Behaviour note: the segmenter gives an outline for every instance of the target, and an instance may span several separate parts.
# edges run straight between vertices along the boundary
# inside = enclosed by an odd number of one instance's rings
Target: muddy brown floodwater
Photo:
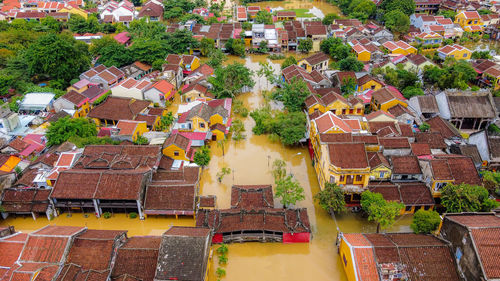
[[[330,14],[331,13],[339,15],[343,15],[342,14],[339,8],[325,1],[320,1],[314,0],[316,1],[302,0],[290,0],[286,1],[267,1],[252,3],[248,4],[254,6],[258,6],[264,8],[268,7],[273,8],[281,7],[285,9],[310,9],[314,7],[322,11],[324,15]]]
[[[299,181],[305,190],[306,199],[298,204],[298,207],[307,207],[313,233],[311,242],[299,244],[255,243],[233,244],[229,245],[228,263],[225,267],[227,274],[221,281],[244,281],[248,280],[283,281],[331,281],[346,280],[337,252],[335,241],[337,234],[337,227],[343,232],[374,232],[376,228],[374,224],[356,214],[348,213],[338,216],[335,221],[313,201],[313,195],[319,191],[317,179],[306,147],[284,147],[278,142],[271,142],[267,136],[254,136],[251,131],[254,123],[251,117],[243,118],[246,139],[236,142],[231,140],[226,144],[224,157],[221,149],[212,144],[212,159],[208,167],[202,172],[201,185],[201,194],[206,195],[215,194],[219,208],[228,208],[230,204],[230,187],[234,184],[272,184],[270,167],[275,159],[284,159],[287,163],[287,168]],[[169,217],[150,217],[143,221],[128,218],[123,214],[117,214],[108,220],[95,218],[91,213],[87,218],[82,214],[74,214],[70,217],[63,214],[50,222],[45,218],[39,218],[35,221],[30,217],[9,218],[0,222],[0,226],[14,225],[18,231],[30,232],[49,224],[83,226],[96,229],[127,229],[129,236],[142,235],[160,235],[172,225],[195,226],[194,219],[176,219]],[[254,92],[243,94],[236,98],[243,100],[250,111],[265,103],[258,88],[267,89],[267,84],[265,78],[254,77],[257,82]],[[245,59],[229,57],[228,63],[238,60],[254,71],[259,68],[258,62],[268,61],[272,64],[278,74],[280,67],[278,61],[270,61],[264,56],[252,56]],[[411,216],[399,217],[395,227],[386,231],[410,231],[409,227]],[[229,167],[234,171],[225,177],[220,184],[216,179],[216,174],[223,167]],[[216,281],[215,271],[218,266],[216,256],[213,261],[209,281]],[[281,206],[277,199],[276,206]]]

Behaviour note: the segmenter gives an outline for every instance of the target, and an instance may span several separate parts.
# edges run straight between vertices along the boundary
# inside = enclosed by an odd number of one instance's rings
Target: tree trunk
[[[380,222],[379,224],[378,222],[377,227],[376,233],[379,233],[380,231]]]

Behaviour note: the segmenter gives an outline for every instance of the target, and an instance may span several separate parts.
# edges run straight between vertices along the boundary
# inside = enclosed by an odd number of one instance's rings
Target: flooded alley
[[[307,208],[312,229],[312,239],[310,243],[297,244],[255,243],[233,244],[229,245],[228,263],[225,267],[227,275],[220,280],[235,281],[258,280],[287,281],[303,280],[328,281],[346,280],[335,245],[337,228],[345,232],[374,232],[377,226],[356,214],[348,213],[337,216],[336,221],[317,205],[313,201],[313,197],[319,190],[318,182],[306,147],[285,147],[279,142],[272,142],[266,135],[256,136],[251,132],[254,122],[250,116],[243,118],[234,115],[233,118],[241,119],[245,126],[245,139],[239,141],[229,140],[225,146],[223,155],[221,148],[213,143],[211,148],[212,156],[209,166],[202,171],[200,194],[205,195],[216,195],[218,208],[230,208],[230,187],[234,184],[272,184],[271,167],[274,159],[284,159],[287,163],[287,170],[297,178],[305,191],[306,199],[297,206]],[[97,219],[90,213],[86,218],[81,212],[70,216],[63,214],[50,222],[45,218],[40,218],[35,221],[30,217],[10,218],[1,222],[0,226],[13,225],[18,231],[29,232],[49,224],[83,226],[96,229],[127,229],[129,236],[144,235],[159,235],[173,225],[194,226],[196,222],[192,219],[177,219],[170,217],[149,217],[145,220],[131,219],[120,213],[109,219]],[[266,102],[258,89],[266,89],[268,84],[264,77],[259,78],[255,75],[256,84],[253,92],[240,95],[236,99],[241,99],[250,112]],[[273,65],[276,74],[280,73],[280,61],[272,61],[263,56],[251,56],[244,59],[229,57],[228,63],[238,60],[254,71],[259,70],[259,62],[266,61]],[[409,231],[411,216],[399,217],[394,227],[387,231]],[[233,171],[219,183],[216,174],[225,166]],[[214,258],[209,281],[217,280],[213,271],[218,267],[217,258]],[[275,200],[275,205],[280,206],[279,200]]]

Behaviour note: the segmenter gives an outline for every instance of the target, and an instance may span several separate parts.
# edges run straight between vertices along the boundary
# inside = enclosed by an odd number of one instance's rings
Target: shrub
[[[112,216],[110,212],[104,212],[103,215],[104,218],[107,219],[111,218],[111,216]]]
[[[439,226],[441,219],[439,215],[436,211],[430,210],[424,210],[420,209],[414,214],[413,221],[410,227],[416,234],[423,233],[430,233],[436,231]]]
[[[129,214],[129,218],[133,219],[137,218],[138,214],[136,212],[132,212],[130,213]]]
[[[100,97],[95,100],[92,105],[95,106],[99,105],[101,103],[106,100],[107,97],[111,94],[111,90],[110,90],[104,94]]]
[[[219,267],[218,269],[217,267],[216,274],[219,278],[225,276],[226,274],[226,273],[225,269]]]

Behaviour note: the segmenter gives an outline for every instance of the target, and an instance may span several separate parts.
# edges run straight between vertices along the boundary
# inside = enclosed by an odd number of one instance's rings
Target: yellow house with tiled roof
[[[78,7],[70,6],[71,5],[66,5],[66,6],[57,12],[62,13],[68,13],[81,16],[85,18],[86,20],[88,17],[88,13],[84,10]]]
[[[477,11],[463,11],[456,15],[455,19],[455,23],[459,24],[464,30],[464,31],[473,32],[482,32],[484,28],[483,27],[483,22],[481,18],[481,17]]]

